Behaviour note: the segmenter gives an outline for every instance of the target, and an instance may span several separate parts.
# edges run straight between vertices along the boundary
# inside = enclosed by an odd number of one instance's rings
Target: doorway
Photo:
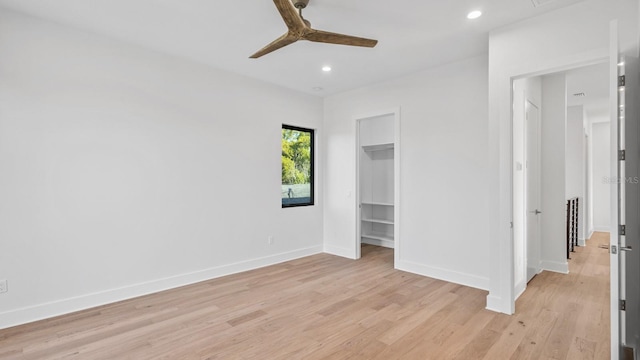
[[[569,262],[567,254],[567,225],[566,202],[574,198],[580,207],[573,221],[577,220],[577,229],[573,231],[576,245],[584,245],[594,228],[583,204],[593,204],[593,192],[586,187],[595,184],[600,185],[603,174],[588,174],[594,168],[586,165],[590,162],[587,141],[593,124],[608,120],[608,63],[603,63],[579,67],[562,71],[514,80],[513,85],[513,133],[512,152],[514,267],[514,294],[517,299],[526,289],[526,284],[542,271],[551,271],[565,274],[569,272]],[[608,201],[597,198],[594,205],[606,212],[609,207]],[[607,194],[609,188],[605,185],[596,189],[596,195]],[[607,154],[610,144],[606,143],[597,153]],[[608,231],[605,227],[599,231]]]
[[[399,214],[399,173],[400,165],[399,118],[399,109],[370,116],[361,117],[356,119],[356,179],[357,223],[355,247],[357,260],[362,256],[361,248],[364,244],[394,249],[394,263],[397,262],[400,247]]]
[[[514,252],[514,287],[517,298],[525,291],[527,282],[540,271],[540,221],[541,215],[540,196],[541,192],[540,171],[540,146],[542,87],[541,77],[531,77],[515,80],[513,87],[513,120],[512,124],[513,134],[512,155],[514,163],[512,176],[513,180],[513,206]]]

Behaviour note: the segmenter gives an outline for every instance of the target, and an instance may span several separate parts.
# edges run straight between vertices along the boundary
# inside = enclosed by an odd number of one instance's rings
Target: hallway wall
[[[610,188],[612,184],[610,174],[611,163],[610,156],[610,122],[595,122],[591,124],[592,132],[591,130],[592,167],[593,171],[591,180],[593,191],[593,227],[592,231],[609,232],[611,220],[610,217]]]

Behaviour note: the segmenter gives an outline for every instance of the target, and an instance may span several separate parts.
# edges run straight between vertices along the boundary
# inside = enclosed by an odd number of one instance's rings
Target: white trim
[[[579,238],[578,241],[578,245],[581,246],[586,246],[586,239],[582,238]]]
[[[609,227],[594,227],[594,230],[593,228],[592,233],[595,232],[611,232],[611,228]]]
[[[366,236],[362,238],[361,243],[363,244],[367,244],[371,245],[384,247],[393,249],[395,245],[393,240],[386,240],[374,238],[367,238]]]
[[[527,284],[526,279],[527,275],[525,272],[525,278],[520,282],[514,286],[514,293],[516,294],[515,297],[517,299],[523,294],[527,287]],[[524,270],[527,271],[527,269]]]
[[[398,268],[397,264],[400,262],[401,256],[400,245],[401,233],[400,229],[401,221],[400,211],[401,207],[401,126],[401,107],[395,108],[394,123],[394,201],[394,249],[394,268]]]
[[[525,292],[526,288],[526,286],[519,289],[516,288],[516,299],[517,299]]]
[[[0,314],[0,329],[6,328],[70,313],[133,298],[221,277],[276,264],[312,255],[322,253],[322,246],[311,247],[273,255],[235,263],[170,277],[79,296],[9,311]]]
[[[490,294],[486,297],[487,301],[486,309],[491,311],[498,312],[503,312],[502,310],[502,306],[503,300],[500,298]]]
[[[437,279],[483,290],[489,290],[489,277],[481,277],[476,275],[453,271],[436,267],[429,266],[413,262],[411,261],[401,260],[396,263],[396,269],[412,273]]]
[[[564,274],[568,274],[569,273],[569,269],[568,262],[564,262],[546,261],[542,260],[540,264],[543,271],[548,271],[560,273]]]
[[[329,254],[337,256],[355,260],[357,259],[355,252],[354,254],[354,249],[346,248],[328,244],[325,243],[323,252]]]

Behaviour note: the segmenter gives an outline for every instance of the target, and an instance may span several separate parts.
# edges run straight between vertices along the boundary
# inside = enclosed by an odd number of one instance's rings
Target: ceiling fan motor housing
[[[298,9],[304,9],[308,5],[309,1],[310,0],[293,0],[293,5]]]

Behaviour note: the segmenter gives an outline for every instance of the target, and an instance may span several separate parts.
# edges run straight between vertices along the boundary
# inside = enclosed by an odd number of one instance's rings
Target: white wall
[[[610,187],[615,184],[610,175],[611,168],[610,151],[610,122],[594,122],[591,126],[591,132],[592,174],[591,182],[592,186],[593,222],[593,231],[601,231],[606,232],[610,231],[610,213],[609,209],[610,199]]]
[[[0,240],[0,278],[9,280],[9,293],[0,294],[0,328],[322,251],[322,199],[315,207],[282,209],[280,200],[281,122],[316,128],[322,136],[322,100],[228,73],[94,35],[1,10],[0,17]],[[322,177],[316,181],[317,199],[322,198]],[[317,158],[318,174],[322,174],[322,157]],[[275,244],[267,245],[267,235],[274,235]]]
[[[579,200],[578,235],[580,244],[584,245],[585,239],[584,230],[586,202],[584,185],[585,185],[585,137],[584,123],[585,115],[583,106],[569,106],[567,109],[566,152],[565,156],[566,160],[566,176],[565,180],[566,200],[577,196]]]
[[[593,164],[592,157],[593,159],[592,146],[592,131],[588,114],[585,118],[585,131],[587,135],[586,144],[587,142],[586,151],[586,176],[585,174],[586,181],[585,190],[586,194],[585,215],[586,215],[585,222],[585,232],[586,240],[590,239],[593,232]]]
[[[487,57],[478,57],[432,69],[404,78],[367,87],[329,97],[325,99],[325,194],[324,231],[326,251],[348,257],[355,257],[356,231],[355,173],[355,119],[400,107],[400,146],[402,153],[400,168],[400,243],[399,261],[395,265],[399,268],[434,277],[486,289],[488,285],[489,267],[487,193],[487,110],[486,106],[487,70]]]
[[[565,160],[567,104],[566,97],[566,78],[564,73],[542,76],[541,157],[541,254],[540,258],[542,269],[564,273],[568,273],[568,265],[566,257],[566,224],[565,171],[566,167]]]
[[[490,33],[489,46],[489,164],[489,232],[491,260],[490,273],[491,284],[487,302],[487,308],[507,313],[513,313],[515,306],[515,295],[513,287],[513,243],[511,229],[512,214],[511,179],[511,148],[512,78],[544,74],[608,59],[609,35],[609,24],[612,19],[618,19],[620,26],[620,42],[623,48],[637,51],[638,19],[637,0],[590,0],[495,30]]]
[[[593,175],[593,146],[592,121],[595,115],[587,113],[585,117],[584,129],[587,136],[587,144],[586,149],[587,155],[586,168],[586,195],[587,199],[586,204],[586,216],[585,227],[586,225],[585,233],[587,241],[590,238],[593,232],[593,214],[594,210],[593,199],[594,194],[593,189],[594,176]],[[608,115],[605,113],[601,115],[601,121],[609,122]]]
[[[582,161],[583,144],[584,134],[583,124],[584,112],[582,106],[568,106],[567,111],[566,148],[565,158],[566,160],[566,176],[565,180],[566,186],[566,198],[582,197],[583,193],[583,177],[584,171]]]

